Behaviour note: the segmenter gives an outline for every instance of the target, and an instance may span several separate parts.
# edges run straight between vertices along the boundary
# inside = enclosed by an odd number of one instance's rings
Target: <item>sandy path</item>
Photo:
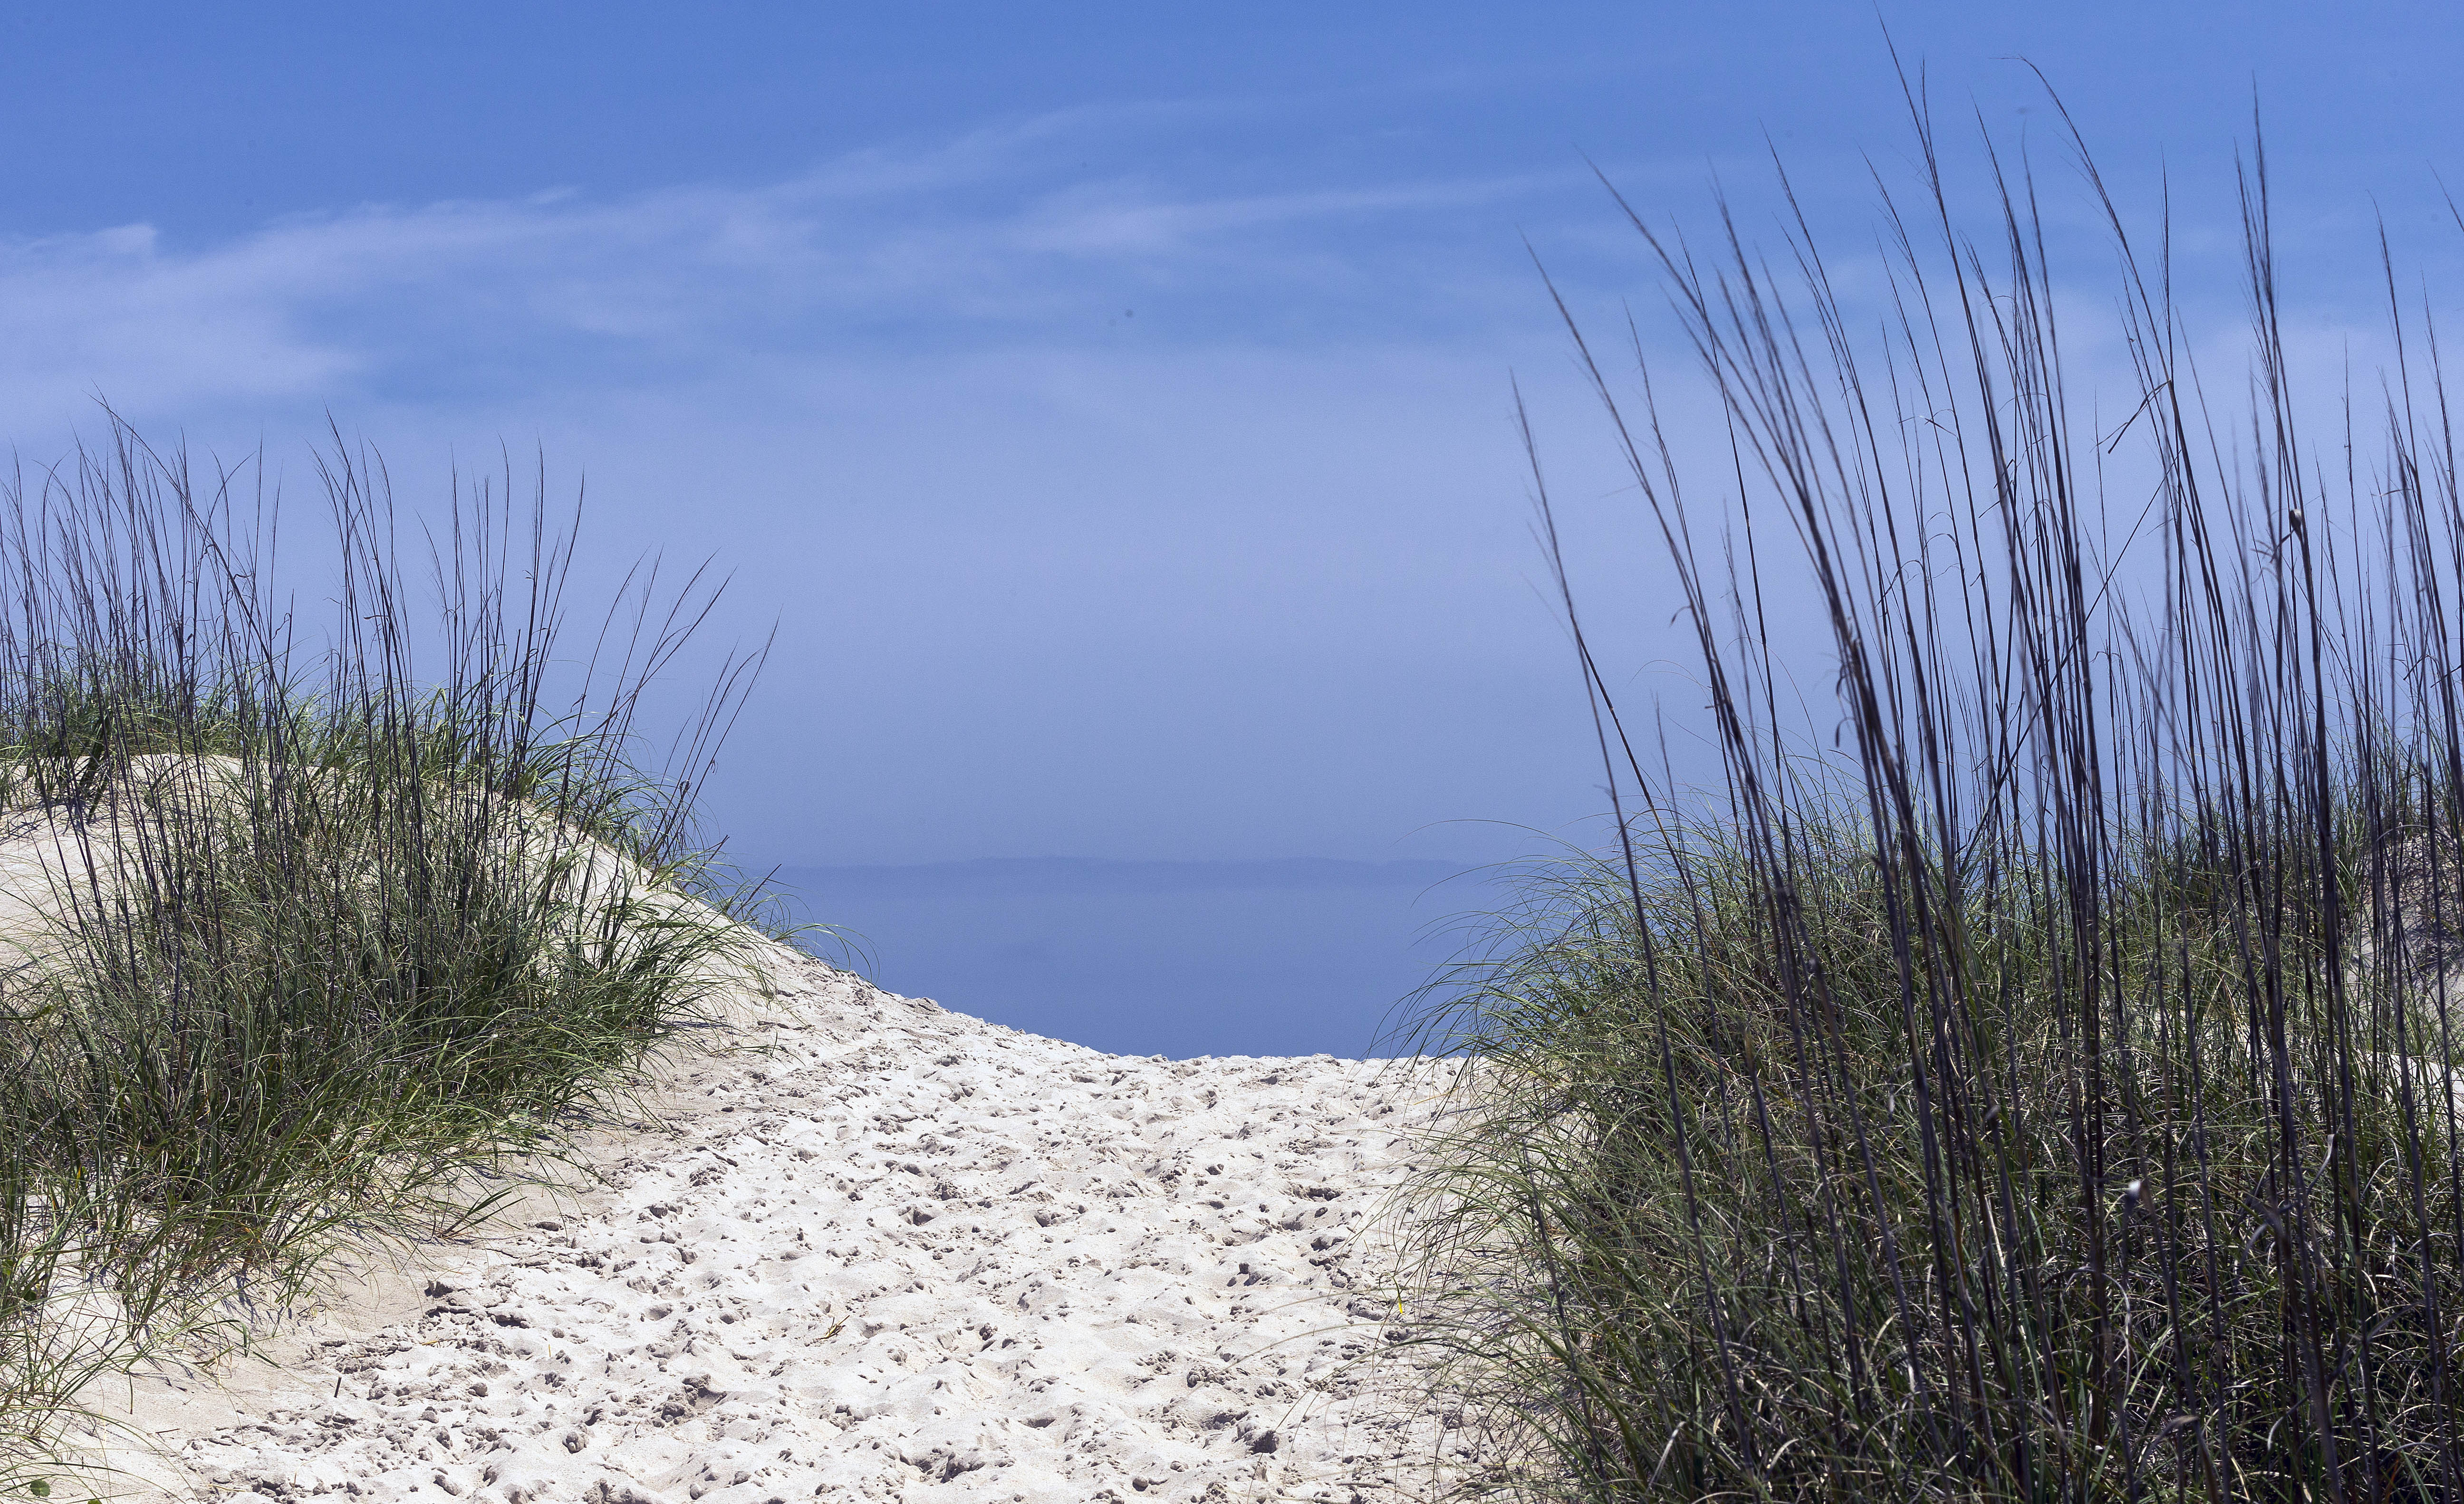
[[[230,1501],[315,1497],[527,1501],[1123,1500],[1347,1499],[1418,1495],[1443,1438],[1436,1421],[1367,1391],[1357,1357],[1377,1340],[1375,1259],[1359,1233],[1396,1180],[1437,1081],[1431,1068],[1320,1058],[1174,1060],[1108,1057],[883,993],[817,963],[796,962],[781,983],[791,1008],[738,1033],[770,1048],[681,1057],[659,1102],[668,1128],[609,1135],[588,1148],[599,1185],[553,1203],[533,1196],[516,1226],[475,1242],[421,1249],[416,1267],[367,1283],[222,1384],[148,1379],[117,1393],[114,1409],[159,1442],[185,1480],[148,1495]],[[170,1485],[165,1465],[121,1449],[112,1460]]]

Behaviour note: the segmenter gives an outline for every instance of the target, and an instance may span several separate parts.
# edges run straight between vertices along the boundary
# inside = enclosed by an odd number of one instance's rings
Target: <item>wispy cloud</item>
[[[1435,220],[1530,191],[1523,180],[1378,185],[1265,194],[1177,186],[1147,173],[1089,173],[1087,139],[1124,122],[1081,112],[977,133],[928,148],[853,152],[787,181],[748,186],[691,185],[605,201],[561,191],[510,200],[363,207],[280,221],[223,245],[178,247],[143,224],[0,245],[0,393],[18,412],[49,410],[69,395],[100,391],[136,411],[169,416],[255,403],[342,401],[450,386],[640,380],[663,365],[680,375],[746,352],[894,344],[899,352],[1087,336],[1101,311],[1158,296],[1177,299],[1180,330],[1198,337],[1259,324],[1241,305],[1308,303],[1343,290],[1387,299],[1405,294],[1413,239]]]

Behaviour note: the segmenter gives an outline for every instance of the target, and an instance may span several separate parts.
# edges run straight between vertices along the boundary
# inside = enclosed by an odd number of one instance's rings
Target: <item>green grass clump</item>
[[[1856,822],[1838,816],[1792,829],[1790,868],[1771,886],[1720,826],[1661,832],[1638,850],[1641,909],[1623,865],[1581,859],[1529,870],[1521,923],[1422,1028],[1481,1062],[1424,1177],[1417,1341],[1451,1349],[1507,1467],[1530,1492],[1610,1497],[2030,1497],[2049,1488],[2271,1497],[2299,1481],[2307,1394],[2293,1313],[2312,1309],[2345,1351],[2365,1333],[2378,1464],[2391,1471],[2435,1465],[2454,1418],[2444,1385],[2464,1273],[2454,1257],[2454,1044],[2436,1007],[2406,1013],[2359,974],[2342,1014],[2317,990],[2288,1000],[2284,1080],[2248,1007],[2256,969],[2239,948],[2229,883],[2180,851],[2120,874],[2108,895],[2106,1033],[2090,1047],[2062,970],[2060,905],[1969,877],[1948,886],[1964,902],[1904,958],[1943,1006],[1906,1008],[1889,890]],[[2290,1166],[2277,1156],[2286,1120],[2328,1163]],[[2310,1226],[2281,1214],[2307,1168]],[[2338,1051],[2336,1023],[2358,1013],[2374,1026]],[[1784,932],[1770,923],[1773,885],[1790,896]],[[2340,867],[2358,913],[2363,862]]]
[[[1986,234],[1962,229],[1919,96],[1920,183],[1911,212],[1885,195],[1881,247],[1846,293],[1792,201],[1784,256],[1764,257],[1725,219],[1723,251],[1705,254],[1637,218],[1727,424],[1704,483],[1725,500],[1716,529],[1689,503],[1693,453],[1591,365],[1637,490],[1660,526],[1693,643],[1717,768],[1700,810],[1639,756],[1577,611],[1545,488],[1540,516],[1595,711],[1616,823],[1608,853],[1534,870],[1529,903],[1419,1021],[1424,1045],[1472,1057],[1417,1188],[1399,1345],[1435,1354],[1487,1457],[1470,1492],[1584,1500],[2464,1500],[2464,642],[2450,615],[2464,587],[2464,476],[2426,317],[2394,308],[2393,364],[2361,395],[2314,410],[2296,392],[2277,317],[2264,155],[2240,184],[2253,338],[2246,412],[2211,410],[2163,251],[2148,267],[2081,149],[2077,156],[2123,268],[2113,350],[2132,380],[2098,421],[2071,372],[2035,179],[1992,158]],[[2321,410],[2344,425],[2323,464],[2301,436]]]
[[[707,601],[660,594],[652,572],[628,580],[583,665],[559,654],[571,536],[486,489],[458,497],[424,554],[429,589],[418,590],[394,552],[392,509],[347,455],[325,468],[328,530],[312,599],[334,602],[334,626],[320,637],[275,588],[270,514],[237,507],[228,478],[209,493],[123,431],[114,453],[0,498],[0,1468],[38,1465],[78,1386],[155,1350],[198,1357],[245,1340],[248,1319],[299,1296],[337,1246],[447,1228],[481,1210],[480,1180],[518,1153],[550,1150],[616,1092],[648,1047],[700,1019],[709,994],[740,968],[746,935],[693,828],[686,783],[639,768],[633,722],[649,679],[678,651]],[[752,671],[731,660],[670,760],[697,774]]]

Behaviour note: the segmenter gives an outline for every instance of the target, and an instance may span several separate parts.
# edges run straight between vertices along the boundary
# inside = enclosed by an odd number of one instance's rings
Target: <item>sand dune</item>
[[[651,1104],[661,1121],[588,1142],[589,1183],[529,1196],[484,1237],[419,1250],[413,1266],[363,1280],[225,1377],[145,1377],[100,1398],[155,1449],[114,1445],[109,1460],[153,1482],[135,1496],[246,1502],[308,1498],[641,1501],[1346,1499],[1418,1496],[1454,1435],[1393,1392],[1391,1367],[1357,1362],[1380,1337],[1374,1217],[1448,1067],[1329,1058],[1124,1058],[989,1025],[782,952],[776,996],[737,1017],[726,1051],[678,1051]]]

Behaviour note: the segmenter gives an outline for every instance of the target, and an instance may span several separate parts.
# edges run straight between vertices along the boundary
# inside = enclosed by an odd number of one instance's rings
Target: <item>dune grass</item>
[[[434,1232],[480,1210],[485,1177],[517,1153],[551,1150],[611,1097],[649,1046],[695,1020],[745,941],[732,918],[759,896],[729,888],[695,831],[690,792],[750,683],[758,658],[721,664],[685,731],[649,766],[635,725],[648,685],[675,660],[715,594],[698,576],[673,590],[638,569],[578,645],[565,623],[572,531],[495,483],[462,490],[422,526],[394,513],[379,467],[338,447],[321,466],[320,529],[286,518],[284,542],[313,567],[277,573],[275,512],[227,474],[206,481],[118,428],[113,447],[0,495],[0,1465],[34,1477],[78,1386],[155,1350],[206,1356],[245,1340],[248,1319],[297,1297],[339,1245]]]
[[[1916,91],[1917,191],[1881,195],[1882,247],[1851,299],[1793,203],[1768,257],[1727,220],[1711,251],[1634,216],[1728,428],[1707,471],[1568,320],[1675,571],[1719,762],[1708,792],[1680,793],[1593,659],[1544,485],[1540,514],[1595,713],[1617,824],[1607,853],[1534,868],[1529,903],[1419,1017],[1422,1043],[1476,1057],[1418,1188],[1403,1340],[1437,1354],[1494,1462],[1470,1492],[1585,1500],[2453,1500],[2464,1498],[2464,1127],[2458,1120],[2464,761],[2453,601],[2464,593],[2464,494],[2430,316],[2389,294],[2392,364],[2315,406],[2295,389],[2278,314],[2263,149],[2240,180],[2252,338],[2249,370],[2203,385],[2163,238],[2143,249],[2074,134],[2075,161],[2120,261],[2117,331],[2057,295],[2036,181],[2023,158],[1990,157],[1981,233],[1967,231]],[[2131,388],[2093,412],[2063,353],[2111,333]],[[2343,426],[2313,448],[2304,431],[2323,411]]]

